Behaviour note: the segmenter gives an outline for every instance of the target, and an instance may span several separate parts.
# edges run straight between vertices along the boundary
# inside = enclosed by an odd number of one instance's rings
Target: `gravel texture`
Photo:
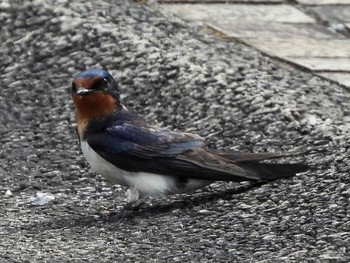
[[[311,74],[273,60],[242,44],[218,39],[204,34],[199,26],[190,24],[160,10],[130,2],[110,0],[99,1],[37,0],[32,1],[4,0],[0,2],[0,58],[1,89],[0,98],[0,262],[297,262],[350,262],[350,224],[350,94],[341,87]],[[223,147],[246,151],[284,151],[302,148],[319,147],[321,152],[292,159],[309,162],[313,169],[293,178],[257,185],[227,183],[217,183],[191,195],[180,195],[162,199],[147,199],[119,222],[108,216],[124,204],[124,189],[117,186],[109,187],[103,179],[92,171],[82,156],[75,133],[74,110],[70,95],[70,82],[77,72],[93,67],[107,68],[118,79],[123,102],[152,121],[173,129],[195,132],[206,137],[210,147]],[[44,205],[33,205],[31,199],[38,191],[53,195],[55,199]]]

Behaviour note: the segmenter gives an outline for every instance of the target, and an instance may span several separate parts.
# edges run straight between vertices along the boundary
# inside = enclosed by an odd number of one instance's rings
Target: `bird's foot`
[[[107,220],[114,220],[118,221],[122,219],[128,211],[132,210],[134,204],[138,201],[139,197],[139,192],[137,189],[133,188],[129,188],[126,193],[126,204],[118,211],[112,212],[107,215],[109,216],[102,216],[109,219]]]

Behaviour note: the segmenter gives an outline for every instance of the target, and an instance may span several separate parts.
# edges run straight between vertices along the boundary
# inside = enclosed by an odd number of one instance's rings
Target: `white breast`
[[[176,187],[176,181],[173,177],[143,172],[128,172],[121,169],[113,165],[100,156],[90,147],[86,141],[82,141],[81,146],[83,153],[86,159],[89,163],[94,171],[100,174],[108,181],[113,184],[117,184],[129,187],[134,187],[142,193],[154,197],[160,197],[169,194],[177,192]]]
[[[81,141],[81,147],[83,154],[90,165],[94,171],[102,175],[106,180],[112,184],[117,184],[121,185],[128,186],[127,183],[124,178],[125,177],[124,173],[126,172],[120,169],[108,162],[94,151],[89,145],[86,141]]]

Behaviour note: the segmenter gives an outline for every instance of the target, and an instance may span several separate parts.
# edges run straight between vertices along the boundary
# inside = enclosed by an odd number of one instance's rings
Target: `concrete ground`
[[[228,39],[234,39],[245,43],[271,56],[313,72],[322,77],[336,82],[350,89],[350,0],[344,0],[242,0],[175,0],[161,0],[161,7],[187,20],[203,24],[207,31]]]
[[[129,1],[104,0],[80,1],[5,0],[0,3],[0,20],[2,27],[0,34],[0,69],[1,81],[0,106],[0,262],[350,262],[350,224],[350,93],[341,86],[310,73],[271,58],[250,47],[233,40],[219,39],[203,33],[201,27],[184,21],[164,11]],[[77,72],[94,67],[107,68],[118,79],[123,102],[152,121],[173,129],[195,132],[206,137],[210,147],[227,148],[245,151],[282,151],[317,148],[318,152],[284,161],[303,161],[312,165],[309,171],[291,178],[264,184],[217,183],[193,194],[173,196],[165,199],[147,199],[119,222],[108,217],[124,204],[124,189],[117,186],[109,187],[103,179],[91,170],[81,154],[75,131],[74,110],[70,96],[70,85],[72,78]],[[44,205],[39,205],[32,199],[39,191],[55,198]]]

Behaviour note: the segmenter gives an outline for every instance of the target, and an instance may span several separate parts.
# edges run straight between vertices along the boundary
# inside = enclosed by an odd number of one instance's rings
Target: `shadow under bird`
[[[82,151],[86,159],[93,169],[104,177],[112,184],[119,184],[128,188],[126,195],[126,204],[122,209],[121,213],[139,199],[140,194],[155,197],[161,197],[172,194],[192,192],[215,181],[251,181],[272,180],[291,176],[309,169],[307,165],[299,163],[292,164],[260,163],[267,159],[289,156],[294,154],[254,153],[245,153],[227,150],[213,150],[206,147],[203,138],[194,134],[173,131],[148,124],[143,118],[129,110],[121,103],[117,84],[113,77],[107,72],[99,69],[92,69],[77,74],[72,83],[72,96],[76,109],[77,132],[79,136]]]

